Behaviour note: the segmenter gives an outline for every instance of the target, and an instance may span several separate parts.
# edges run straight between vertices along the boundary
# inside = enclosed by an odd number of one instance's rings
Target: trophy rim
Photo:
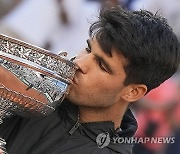
[[[13,61],[20,64],[25,65],[30,68],[32,68],[38,71],[42,72],[62,81],[68,83],[66,84],[71,84],[76,70],[80,69],[79,68],[77,64],[72,61],[74,60],[69,60],[61,55],[58,55],[51,52],[45,49],[35,46],[31,44],[15,38],[10,37],[6,35],[0,33],[0,40],[2,40],[2,42],[0,42],[0,57],[7,60]],[[14,46],[10,46],[9,43],[13,43],[11,44],[16,45],[18,46],[14,48],[17,50],[14,50],[10,49]],[[65,68],[66,72],[71,72],[66,74],[64,72],[63,74]],[[60,69],[63,65],[64,68]]]
[[[29,48],[38,52],[54,58],[63,62],[64,62],[72,67],[75,67],[73,68],[77,69],[79,68],[76,63],[73,63],[75,62],[69,60],[64,57],[63,58],[59,55],[51,52],[51,51],[36,46],[26,42],[10,36],[5,35],[0,33],[0,39],[1,39],[15,43],[19,45],[21,45],[25,47]]]

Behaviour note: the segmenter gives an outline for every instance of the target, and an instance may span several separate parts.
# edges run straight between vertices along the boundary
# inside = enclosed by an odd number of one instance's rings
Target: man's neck
[[[116,130],[119,126],[120,127],[122,119],[127,107],[127,105],[123,105],[123,106],[117,103],[118,104],[115,104],[110,107],[99,108],[83,106],[79,106],[79,114],[80,122],[83,123],[91,122],[108,121],[113,121],[114,123],[114,127]]]

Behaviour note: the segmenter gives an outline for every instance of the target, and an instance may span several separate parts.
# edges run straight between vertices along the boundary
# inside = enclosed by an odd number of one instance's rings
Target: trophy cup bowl
[[[76,71],[78,68],[76,64],[62,56],[54,54],[46,50],[16,39],[0,34],[0,125],[3,121],[4,117],[14,114],[17,114],[24,117],[37,116],[45,116],[53,112],[56,108],[62,101],[68,92],[71,83]],[[0,148],[7,154],[5,146],[6,143],[4,139],[0,138]]]

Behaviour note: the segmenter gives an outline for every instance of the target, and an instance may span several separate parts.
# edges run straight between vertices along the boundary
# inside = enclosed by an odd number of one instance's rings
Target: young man
[[[37,118],[24,118],[16,116],[6,119],[0,129],[0,134],[7,142],[6,148],[9,154],[61,154],[98,154],[115,153],[128,154],[132,152],[132,144],[122,144],[113,142],[113,137],[132,137],[138,127],[135,119],[128,106],[131,102],[135,102],[152,89],[158,86],[173,75],[176,71],[178,67],[180,59],[180,53],[178,41],[175,35],[167,24],[165,19],[146,11],[134,11],[134,12],[122,10],[119,6],[101,10],[99,20],[91,25],[89,32],[90,37],[87,41],[87,48],[82,51],[75,60],[80,69],[76,73],[68,95],[61,105],[57,109],[54,113],[46,117]],[[103,133],[107,135],[104,139],[98,135]],[[107,141],[107,136],[111,139]],[[107,144],[103,146],[106,140]]]

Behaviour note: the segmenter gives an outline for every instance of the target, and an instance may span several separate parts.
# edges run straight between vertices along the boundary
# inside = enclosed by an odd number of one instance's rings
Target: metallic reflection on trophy
[[[2,123],[4,118],[9,115],[14,114],[18,114],[22,116],[38,116],[47,115],[54,111],[56,108],[62,101],[67,93],[75,73],[78,68],[76,64],[69,60],[64,57],[51,53],[46,50],[34,46],[19,40],[5,36],[0,34],[0,123]],[[5,143],[4,139],[0,138],[0,147],[6,154]]]

